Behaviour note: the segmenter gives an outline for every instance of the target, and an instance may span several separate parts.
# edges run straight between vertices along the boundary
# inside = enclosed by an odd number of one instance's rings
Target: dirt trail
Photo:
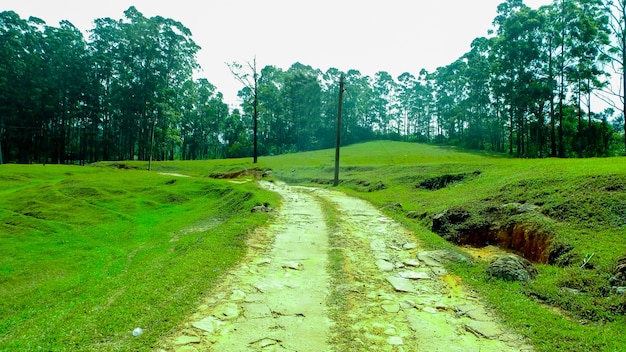
[[[213,293],[178,333],[164,342],[163,351],[189,352],[198,351],[507,351],[533,351],[519,336],[507,332],[497,323],[474,295],[464,290],[454,276],[447,274],[437,258],[422,250],[414,236],[366,202],[333,190],[292,187],[282,184],[262,183],[265,187],[282,194],[283,204],[274,223],[263,232],[256,233],[251,240],[249,252],[240,265],[225,276]],[[332,205],[339,214],[339,228],[330,233],[325,222],[320,199]],[[328,253],[332,248],[342,254],[341,270],[329,273]],[[337,247],[331,248],[328,241]]]

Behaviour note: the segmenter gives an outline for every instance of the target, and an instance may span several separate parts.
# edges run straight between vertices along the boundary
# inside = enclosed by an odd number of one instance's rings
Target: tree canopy
[[[552,4],[533,10],[519,0],[505,0],[499,7],[489,35],[473,40],[470,51],[433,71],[405,72],[396,77],[382,70],[369,77],[354,69],[343,72],[333,67],[325,71],[297,62],[287,69],[269,65],[254,71],[255,85],[245,85],[239,92],[242,103],[238,109],[229,109],[218,89],[205,78],[194,78],[199,48],[188,29],[178,21],[158,16],[149,19],[131,6],[122,19],[96,18],[87,38],[67,20],[53,28],[37,18],[23,19],[10,10],[0,14],[0,162],[33,162],[54,163],[136,159],[198,159],[252,156],[256,145],[259,156],[334,147],[339,77],[345,76],[342,134],[344,144],[379,139],[389,139],[446,144],[505,153],[521,157],[583,157],[625,154],[624,76],[626,0],[555,0]],[[598,112],[596,96],[608,102],[610,107]],[[611,75],[624,86],[611,86]]]

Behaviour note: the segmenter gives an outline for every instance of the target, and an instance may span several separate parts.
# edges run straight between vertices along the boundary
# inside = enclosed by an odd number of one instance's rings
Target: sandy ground
[[[447,273],[439,261],[422,249],[416,237],[366,202],[333,190],[293,187],[280,183],[262,182],[263,186],[281,194],[284,204],[277,210],[277,217],[269,227],[251,236],[248,253],[239,265],[224,276],[221,282],[179,331],[163,340],[162,351],[190,352],[198,351],[533,351],[522,338],[501,326],[476,295],[462,287],[459,279]],[[322,201],[329,203],[338,215],[338,223],[329,230],[322,209]]]

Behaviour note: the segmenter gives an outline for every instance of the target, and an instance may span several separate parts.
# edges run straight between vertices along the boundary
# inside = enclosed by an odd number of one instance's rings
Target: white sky
[[[373,76],[377,71],[387,71],[395,78],[405,71],[417,75],[423,67],[430,71],[451,63],[469,50],[472,39],[487,35],[501,0],[317,0],[313,1],[279,0],[90,0],[0,0],[0,11],[13,10],[23,18],[34,16],[43,19],[48,25],[57,26],[59,21],[68,20],[83,32],[93,28],[93,19],[106,17],[120,19],[127,8],[134,6],[147,17],[158,15],[180,21],[192,31],[194,41],[202,47],[197,59],[203,69],[197,76],[206,78],[223,93],[228,104],[238,104],[237,92],[242,86],[233,79],[225,63],[235,61],[245,63],[257,56],[257,66],[273,65],[286,69],[294,63],[299,62],[325,71],[332,66],[343,71],[355,68],[365,75]],[[552,3],[552,0],[524,0],[527,5],[534,8]]]

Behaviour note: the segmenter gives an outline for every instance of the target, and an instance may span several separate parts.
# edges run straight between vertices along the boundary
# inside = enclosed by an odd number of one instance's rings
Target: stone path
[[[208,351],[521,351],[533,351],[519,336],[506,331],[472,293],[463,290],[458,278],[448,274],[441,263],[442,253],[423,251],[414,236],[366,202],[332,190],[289,187],[283,184],[262,183],[264,186],[281,194],[284,199],[276,220],[265,232],[257,233],[252,240],[250,252],[238,267],[230,272],[179,332],[165,341],[162,350],[179,352]],[[336,228],[327,228],[321,205],[322,200],[333,207],[340,217]],[[340,270],[328,271],[330,250],[341,254]]]

